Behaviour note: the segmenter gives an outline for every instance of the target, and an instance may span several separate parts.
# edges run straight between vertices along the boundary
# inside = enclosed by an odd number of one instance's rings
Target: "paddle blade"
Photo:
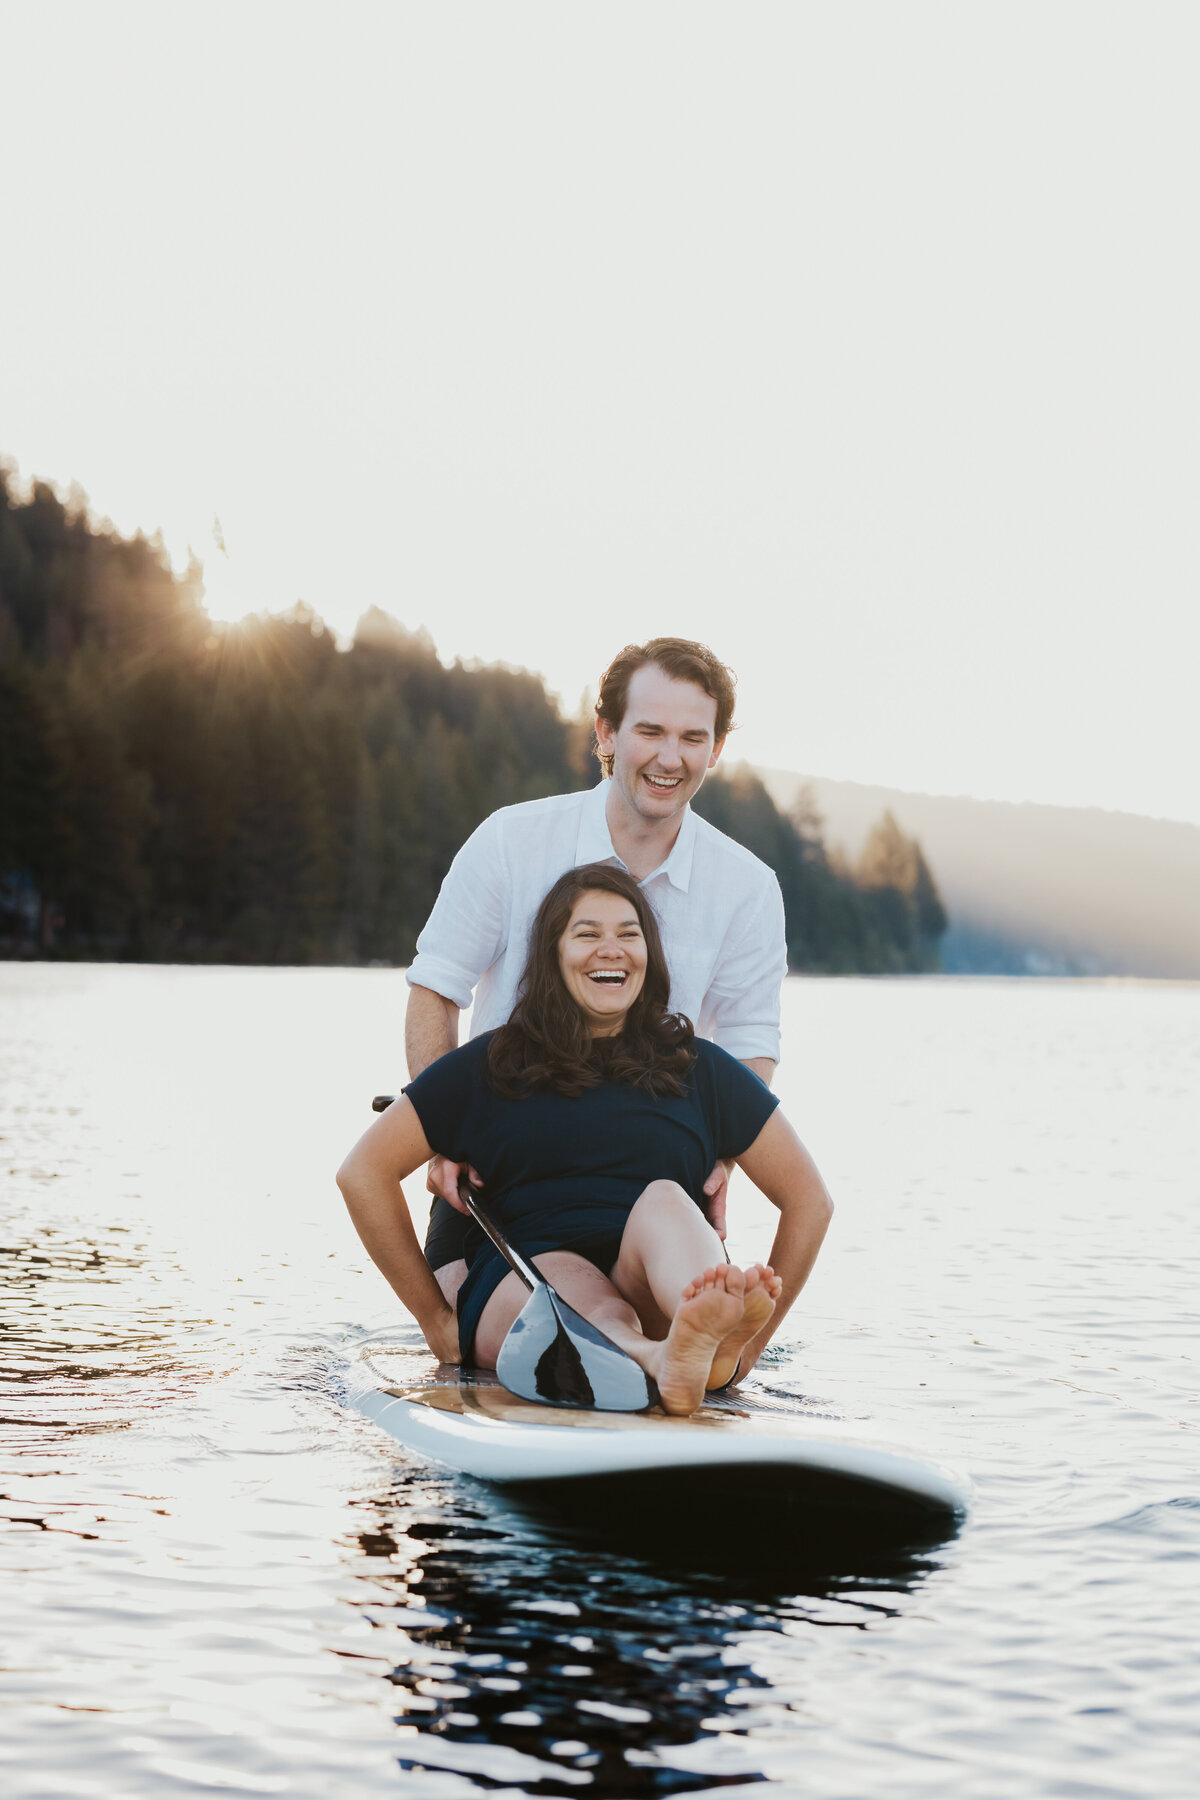
[[[524,1399],[551,1406],[627,1412],[643,1412],[658,1402],[655,1384],[638,1365],[547,1286],[537,1286],[507,1334],[497,1362],[497,1375],[504,1386]]]

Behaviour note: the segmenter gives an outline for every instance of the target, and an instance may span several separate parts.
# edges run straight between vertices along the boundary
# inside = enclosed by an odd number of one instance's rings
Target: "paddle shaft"
[[[510,1266],[531,1292],[538,1286],[547,1286],[545,1279],[507,1240],[496,1223],[486,1211],[480,1202],[466,1175],[460,1173],[458,1184],[459,1197],[477,1223],[508,1262]]]

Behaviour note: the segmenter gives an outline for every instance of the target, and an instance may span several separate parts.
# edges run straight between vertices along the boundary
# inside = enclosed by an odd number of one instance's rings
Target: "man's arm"
[[[416,943],[416,955],[406,977],[412,993],[422,990],[445,1006],[461,1009],[469,1006],[477,983],[502,952],[506,944],[511,896],[509,873],[500,815],[493,814],[476,829],[457,853],[441,885],[438,896]],[[453,1034],[445,1040],[445,1048],[453,1048],[457,1037],[457,1022],[448,1019]],[[434,1027],[437,1041],[443,1041],[443,1027]]]
[[[456,1003],[427,988],[415,985],[410,987],[405,1022],[405,1049],[410,1079],[415,1079],[425,1068],[458,1046],[460,1009]]]
[[[417,944],[417,955],[408,973],[409,995],[405,1025],[405,1040],[410,1079],[458,1046],[460,1011],[469,1004],[476,984],[503,949],[507,927],[510,879],[496,814],[478,826],[456,855]],[[465,1211],[457,1196],[458,1166],[436,1155],[429,1165],[427,1188],[460,1212]]]
[[[758,906],[740,908],[735,922],[725,939],[712,983],[701,1007],[699,1030],[741,1061],[769,1087],[778,1061],[781,985],[787,970],[786,933],[781,891],[774,876],[764,867]],[[704,1185],[709,1220],[721,1239],[725,1240],[727,1188],[733,1164],[718,1163]]]
[[[726,933],[696,1025],[699,1034],[707,1037],[766,1079],[763,1064],[779,1060],[781,990],[787,967],[785,917],[779,884],[767,868],[760,869],[757,902],[739,907]]]

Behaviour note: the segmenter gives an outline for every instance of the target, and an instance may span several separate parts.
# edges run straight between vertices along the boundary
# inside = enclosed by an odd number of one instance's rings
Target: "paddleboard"
[[[615,1521],[623,1511],[641,1522],[725,1504],[756,1509],[746,1520],[768,1514],[847,1534],[894,1539],[945,1536],[967,1512],[971,1486],[967,1477],[950,1466],[840,1420],[786,1409],[742,1390],[712,1399],[687,1419],[653,1411],[627,1414],[541,1407],[512,1395],[491,1376],[439,1369],[415,1353],[366,1350],[358,1361],[361,1383],[353,1397],[357,1407],[407,1449],[459,1473],[495,1483],[572,1516]]]

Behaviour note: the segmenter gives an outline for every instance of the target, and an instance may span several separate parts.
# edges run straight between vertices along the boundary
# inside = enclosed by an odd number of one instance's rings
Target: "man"
[[[734,715],[734,677],[705,646],[683,639],[660,638],[622,650],[603,675],[595,711],[598,754],[606,778],[596,789],[505,807],[483,822],[456,856],[418,944],[409,979],[406,1049],[411,1078],[458,1043],[459,1012],[474,998],[472,1036],[505,1022],[514,1004],[534,912],[553,882],[569,868],[600,860],[622,864],[648,893],[658,916],[671,975],[671,1007],[769,1083],[779,1056],[779,994],[787,962],[782,899],[773,871],[694,813],[689,803],[721,755]],[[434,1196],[426,1254],[448,1299],[463,1279],[461,1203],[457,1199],[458,1166],[436,1156],[427,1181]],[[719,1164],[704,1185],[712,1221],[723,1238],[728,1170]]]

